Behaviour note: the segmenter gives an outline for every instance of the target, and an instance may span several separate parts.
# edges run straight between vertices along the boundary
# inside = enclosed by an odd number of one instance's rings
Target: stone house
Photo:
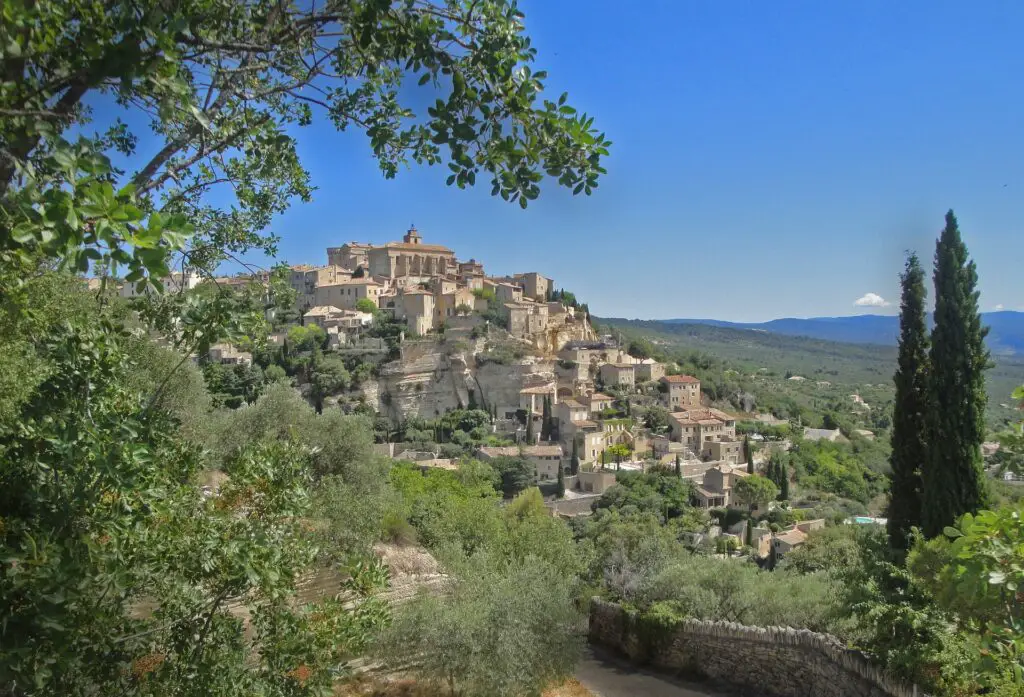
[[[385,294],[386,287],[381,283],[371,278],[360,278],[342,279],[335,283],[321,285],[316,287],[312,296],[312,306],[334,306],[335,308],[353,310],[360,299],[367,298],[379,307],[381,299]]]
[[[616,484],[617,478],[615,472],[605,471],[592,471],[590,472],[580,471],[578,475],[579,488],[582,492],[598,494],[602,494]]]
[[[210,360],[225,365],[239,365],[248,366],[252,365],[252,356],[250,352],[242,351],[229,343],[219,343],[211,345],[208,351],[208,356]]]
[[[535,466],[534,482],[557,479],[559,467],[568,467],[567,461],[563,466],[564,454],[560,444],[545,443],[534,445],[526,445],[521,448],[516,446],[482,447],[478,449],[478,456],[484,460],[490,460],[500,457],[522,457]]]
[[[563,399],[556,407],[555,412],[560,422],[567,423],[587,420],[589,417],[589,411],[587,406],[574,399]]]
[[[530,302],[505,302],[504,307],[508,317],[508,331],[512,336],[523,339],[527,339],[546,331],[548,324],[548,310],[546,304],[541,304]]]
[[[368,255],[369,251],[374,245],[364,243],[350,242],[338,247],[327,248],[328,265],[336,266],[353,271],[358,267],[368,268],[369,264]]]
[[[195,289],[202,281],[202,277],[197,273],[190,271],[183,272],[172,272],[167,276],[160,279],[163,284],[165,293],[170,294]],[[119,285],[118,295],[123,298],[133,298],[141,295],[138,291],[134,282],[127,282]],[[149,294],[153,290],[148,284],[142,294]]]
[[[734,464],[741,463],[745,463],[743,448],[743,442],[738,440],[718,440],[704,443],[701,454],[707,457],[711,460],[728,462]]]
[[[663,365],[649,358],[641,361],[635,365],[635,375],[637,382],[650,382],[658,380],[665,376],[665,369]]]
[[[749,476],[745,469],[722,464],[705,471],[702,484],[696,488],[695,498],[699,507],[707,508],[733,505],[732,491],[738,479]]]
[[[413,334],[423,336],[435,328],[434,296],[427,291],[417,288],[406,288],[396,294],[394,302],[394,315],[397,320],[404,321]]]
[[[805,543],[807,539],[807,534],[798,528],[794,527],[783,532],[775,534],[772,539],[772,547],[771,552],[773,566],[782,561],[788,552]]]
[[[602,381],[605,385],[632,388],[635,384],[635,372],[633,364],[623,363],[606,363],[600,366],[600,376]]]
[[[589,396],[589,409],[591,414],[599,413],[606,409],[611,408],[614,400],[610,396],[600,393],[595,392]]]
[[[546,396],[551,397],[553,410],[552,417],[558,413],[556,405],[558,404],[556,383],[549,383],[549,384],[527,387],[522,388],[519,392],[520,396],[520,408],[537,416],[543,416],[543,398]]]
[[[546,302],[553,286],[554,281],[534,272],[523,273],[515,274],[512,278],[522,287],[524,297],[529,298],[537,302],[542,303]]]
[[[670,410],[679,410],[700,406],[700,382],[697,378],[686,375],[673,375],[671,376],[664,376],[659,379],[660,384],[665,391],[663,397],[666,407]]]
[[[347,331],[354,331],[371,324],[373,320],[373,314],[352,310],[344,310],[331,306],[318,306],[312,308],[303,315],[303,325],[315,324],[324,329],[337,328]]]
[[[289,285],[296,293],[296,306],[300,309],[305,309],[317,304],[315,295],[318,287],[343,283],[351,279],[352,272],[339,266],[331,265],[317,267],[303,264],[290,267],[289,278]]]
[[[699,408],[669,414],[672,439],[684,444],[700,456],[710,458],[711,454],[709,444],[715,441],[729,442],[736,441],[735,420],[731,415],[713,408]]]
[[[574,420],[572,421],[560,421],[559,435],[567,451],[571,451],[574,438],[579,444],[579,457],[582,462],[595,462],[607,446],[604,432],[600,423],[589,420]]]
[[[470,288],[466,287],[456,287],[453,281],[444,280],[444,282],[439,284],[439,292],[435,292],[435,318],[438,325],[458,315],[459,308],[464,305],[473,308],[475,304],[475,299]]]
[[[523,295],[522,288],[515,284],[504,282],[498,282],[493,285],[496,298],[501,304],[514,303],[523,303]]]

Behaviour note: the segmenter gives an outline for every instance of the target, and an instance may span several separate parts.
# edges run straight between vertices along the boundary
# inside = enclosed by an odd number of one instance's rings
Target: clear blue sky
[[[428,242],[449,245],[461,258],[476,257],[493,273],[538,269],[588,302],[596,315],[650,318],[699,317],[755,322],[776,317],[895,312],[904,249],[916,249],[929,265],[946,209],[953,207],[980,273],[983,309],[1024,309],[1024,175],[1024,2],[846,1],[723,2],[663,0],[641,3],[604,0],[531,0],[521,3],[553,95],[568,89],[572,104],[592,114],[614,142],[607,173],[595,195],[574,197],[550,185],[526,212],[489,196],[489,185],[463,191],[444,187],[445,169],[410,169],[389,182],[379,174],[362,134],[338,135],[325,122],[300,132],[301,153],[319,188],[313,203],[294,207],[274,225],[281,237],[280,256],[290,262],[324,262],[324,247],[354,240],[381,242],[398,238],[413,221]],[[880,310],[853,306],[866,293],[876,293],[894,305]]]

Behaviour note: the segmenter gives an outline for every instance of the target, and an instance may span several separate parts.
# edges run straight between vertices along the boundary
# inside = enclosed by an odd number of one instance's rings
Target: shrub
[[[383,539],[398,545],[405,546],[409,546],[417,543],[417,533],[414,527],[402,516],[395,512],[389,512],[384,517],[382,524]]]

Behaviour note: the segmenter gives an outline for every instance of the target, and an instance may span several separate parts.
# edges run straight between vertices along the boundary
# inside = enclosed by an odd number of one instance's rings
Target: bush
[[[394,512],[389,512],[383,517],[382,526],[383,539],[398,545],[405,546],[415,545],[417,541],[417,534],[415,528],[403,517],[399,514]]]

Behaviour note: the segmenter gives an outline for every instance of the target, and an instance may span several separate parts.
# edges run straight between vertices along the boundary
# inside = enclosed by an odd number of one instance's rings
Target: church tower
[[[403,238],[403,242],[407,244],[422,244],[422,239],[420,235],[414,225],[411,225],[407,232]]]

